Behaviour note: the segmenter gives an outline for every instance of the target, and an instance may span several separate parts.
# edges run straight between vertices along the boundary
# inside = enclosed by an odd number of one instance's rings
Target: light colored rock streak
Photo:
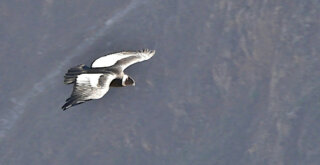
[[[91,36],[86,38],[58,65],[49,73],[42,79],[37,83],[33,85],[33,87],[23,96],[19,98],[11,98],[11,100],[15,105],[13,108],[4,114],[1,115],[0,122],[0,139],[6,136],[7,132],[11,129],[19,118],[25,111],[26,107],[31,100],[43,92],[48,90],[48,89],[52,84],[53,80],[62,74],[63,70],[72,59],[78,56],[82,55],[82,53],[86,51],[89,47],[93,45],[95,41],[104,36],[107,32],[116,22],[120,20],[130,12],[137,7],[146,2],[139,0],[133,0],[125,9],[121,10],[113,15],[110,19],[106,20],[103,26],[95,33]]]

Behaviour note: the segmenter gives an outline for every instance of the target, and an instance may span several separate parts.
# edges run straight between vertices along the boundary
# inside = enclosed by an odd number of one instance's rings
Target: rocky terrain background
[[[225,165],[318,165],[320,161],[320,93],[320,0],[285,0],[279,1],[265,0],[261,1],[247,0],[162,0],[120,0],[114,1],[92,0],[24,0],[3,0],[0,5],[0,164],[9,165],[78,164],[139,165],[143,164],[164,165],[210,165],[214,164]],[[155,49],[158,53],[150,60],[131,67],[126,71],[136,80],[136,87],[112,89],[104,98],[76,106],[64,113],[60,108],[73,89],[63,84],[63,76],[69,67],[83,63],[90,65],[93,60],[108,53],[126,50],[139,50],[144,48]]]

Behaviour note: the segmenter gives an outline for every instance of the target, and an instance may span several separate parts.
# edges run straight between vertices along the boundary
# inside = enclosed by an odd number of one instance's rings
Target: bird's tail
[[[85,73],[89,70],[89,67],[83,64],[80,64],[80,65],[70,68],[66,74],[65,73],[64,79],[64,83],[67,84],[71,84],[75,82],[78,75]]]

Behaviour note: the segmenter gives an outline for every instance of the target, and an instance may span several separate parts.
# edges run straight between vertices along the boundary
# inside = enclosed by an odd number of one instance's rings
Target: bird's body
[[[126,86],[135,85],[134,81],[131,77],[124,73],[124,70],[131,65],[135,63],[150,59],[155,53],[155,51],[144,50],[139,52],[124,52],[116,53],[104,56],[97,59],[92,63],[91,68],[83,64],[77,66],[69,69],[65,75],[64,84],[74,84],[73,92],[66,102],[62,107],[63,111],[75,105],[80,104],[93,99],[99,99],[105,95],[108,91],[110,87],[122,87]]]

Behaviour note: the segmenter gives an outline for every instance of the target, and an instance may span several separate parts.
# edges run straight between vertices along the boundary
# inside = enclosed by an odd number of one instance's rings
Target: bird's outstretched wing
[[[123,58],[117,61],[114,65],[116,67],[118,67],[124,70],[128,67],[133,64],[147,60],[151,58],[155,53],[155,51],[153,50],[143,50],[143,51],[132,53],[131,56]]]
[[[77,76],[75,85],[74,86],[73,91],[71,95],[66,101],[66,102],[62,107],[63,111],[75,105],[80,104],[93,99],[98,99],[102,97],[108,92],[111,81],[116,78],[116,75],[112,74],[104,74],[100,73],[102,74],[81,74]]]
[[[143,51],[133,52],[123,52],[112,54],[105,56],[101,57],[97,59],[93,62],[91,67],[94,68],[101,67],[120,66],[122,69],[123,70],[129,66],[135,63],[150,59],[155,53],[155,51],[153,50],[141,50]]]
[[[127,57],[130,57],[132,53],[133,52],[120,52],[118,53],[111,54],[104,56],[103,56],[99,58],[94,61],[93,62],[91,66],[93,68],[105,67],[109,67],[115,64],[117,61]]]

